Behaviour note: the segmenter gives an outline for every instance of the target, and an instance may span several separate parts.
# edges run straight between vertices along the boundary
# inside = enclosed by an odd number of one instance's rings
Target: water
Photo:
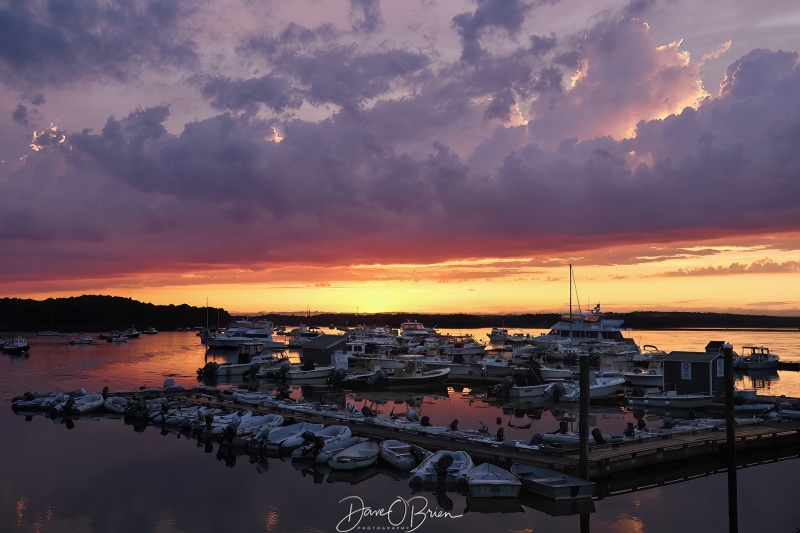
[[[582,527],[580,516],[550,516],[558,510],[526,497],[506,510],[492,502],[489,512],[461,493],[413,493],[406,479],[396,480],[377,468],[365,472],[362,477],[334,476],[302,470],[288,459],[271,458],[253,462],[246,456],[227,457],[185,438],[162,434],[152,426],[139,433],[119,419],[102,416],[76,420],[72,429],[38,415],[28,420],[11,412],[9,399],[26,391],[70,390],[81,386],[90,391],[160,386],[168,376],[186,387],[196,384],[196,370],[210,360],[226,361],[230,356],[208,355],[193,333],[160,333],[120,345],[68,346],[66,337],[48,339],[31,337],[31,357],[0,356],[0,394],[7,408],[0,410],[0,450],[4,455],[0,501],[0,532],[176,532],[417,531],[421,532],[524,531],[553,533],[577,531],[612,532],[729,531],[727,475],[720,474],[597,500]],[[483,422],[494,432],[503,427],[507,438],[525,438],[558,428],[554,413],[540,407],[511,409],[492,404],[459,387],[451,387],[444,395],[329,396],[326,401],[355,401],[386,413],[413,408],[439,425],[458,419],[460,428],[475,428]],[[800,460],[791,459],[738,470],[738,531],[793,531],[800,526],[800,510],[786,503],[795,492]],[[800,360],[800,332],[718,331],[631,331],[638,344],[653,344],[662,349],[701,351],[709,340],[726,340],[737,348],[745,344],[765,344],[785,360]],[[754,382],[745,376],[736,386],[762,388],[762,394],[800,396],[800,373],[783,371]],[[617,406],[594,409],[590,425],[619,434],[632,416]],[[363,505],[392,511],[388,516],[361,516],[347,513]],[[445,331],[485,339],[489,329]],[[317,400],[314,391],[302,389],[293,394]],[[436,513],[422,514],[422,505]]]

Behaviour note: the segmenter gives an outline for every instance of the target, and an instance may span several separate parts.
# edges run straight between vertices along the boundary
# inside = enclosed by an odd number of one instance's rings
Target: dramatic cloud
[[[414,5],[416,19],[397,27],[386,2],[351,0],[329,18],[312,10],[291,20],[284,11],[263,22],[244,20],[229,34],[212,17],[212,6],[165,2],[35,2],[0,7],[0,86],[9,132],[37,151],[14,165],[0,166],[0,241],[15,265],[0,272],[0,280],[70,279],[237,269],[259,272],[278,265],[445,264],[449,261],[537,257],[580,255],[599,265],[646,264],[717,255],[712,247],[691,248],[692,241],[800,232],[800,69],[797,52],[760,48],[731,59],[718,95],[708,94],[701,81],[704,62],[722,54],[689,54],[677,33],[662,41],[653,36],[660,2],[639,1],[562,26],[560,32],[532,31],[533,22],[561,7],[556,1],[476,1],[450,7],[426,2]],[[55,109],[69,109],[66,92],[130,80],[158,91],[158,97],[115,104],[123,110],[94,127],[60,123]],[[539,275],[539,259],[519,267],[467,264],[427,278],[441,281]],[[796,262],[764,262],[672,271],[660,276],[797,271]],[[423,24],[440,10],[448,13],[436,36]],[[176,125],[176,115],[198,117]],[[46,243],[49,260],[40,259]]]

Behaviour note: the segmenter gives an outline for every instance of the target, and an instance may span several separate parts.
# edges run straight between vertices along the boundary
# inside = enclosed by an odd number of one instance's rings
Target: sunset
[[[379,2],[352,0],[348,2],[99,4],[31,2],[0,7],[0,27],[6,39],[0,50],[0,242],[3,252],[0,291],[5,297],[41,299],[91,294],[122,296],[156,304],[214,305],[235,313],[374,312],[401,311],[495,313],[558,312],[570,305],[569,264],[575,273],[574,303],[612,311],[659,310],[800,315],[800,128],[797,2],[744,3],[636,2]]]

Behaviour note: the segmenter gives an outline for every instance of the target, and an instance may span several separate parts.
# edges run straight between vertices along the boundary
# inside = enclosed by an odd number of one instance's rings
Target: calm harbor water
[[[167,377],[186,387],[197,384],[196,370],[209,360],[226,361],[230,356],[207,353],[193,332],[160,333],[120,345],[68,346],[67,337],[41,338],[30,335],[31,357],[0,356],[0,394],[6,407],[0,412],[3,491],[0,497],[0,532],[237,532],[388,531],[451,532],[520,531],[541,533],[582,531],[619,532],[729,531],[727,475],[718,474],[598,499],[582,525],[579,515],[557,516],[563,509],[526,497],[510,506],[484,505],[458,493],[413,493],[407,481],[377,467],[354,476],[334,475],[276,457],[253,461],[247,456],[232,457],[188,439],[149,427],[139,433],[120,419],[104,415],[76,420],[73,427],[37,415],[29,419],[11,412],[10,399],[27,391],[71,390],[81,386],[94,393],[104,388],[134,390],[142,386],[161,386]],[[476,428],[483,422],[493,431],[504,428],[506,438],[526,438],[558,428],[557,414],[541,407],[500,406],[465,388],[452,386],[436,394],[330,395],[298,388],[292,396],[366,405],[385,413],[413,408],[439,425],[458,419],[460,428]],[[795,531],[800,525],[800,508],[787,504],[796,492],[800,461],[791,459],[738,470],[738,531]],[[701,351],[709,340],[731,341],[735,349],[747,344],[767,345],[785,360],[800,361],[800,332],[706,330],[702,331],[631,331],[638,344],[653,344],[662,349]],[[762,394],[800,397],[800,372],[781,371],[758,379],[744,377],[736,387],[761,389]],[[590,423],[609,433],[620,433],[632,416],[617,405],[594,409]],[[375,509],[393,509],[390,516],[362,516],[349,513],[363,505]],[[487,330],[442,330],[485,340]]]

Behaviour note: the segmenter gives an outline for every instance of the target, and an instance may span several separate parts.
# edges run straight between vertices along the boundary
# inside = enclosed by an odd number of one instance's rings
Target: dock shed
[[[302,361],[312,360],[315,365],[330,365],[333,352],[337,350],[346,350],[347,337],[343,335],[329,335],[325,334],[316,337],[303,344],[302,351]]]
[[[664,361],[664,388],[669,391],[674,390],[679,394],[701,394],[722,395],[725,389],[724,356],[722,352],[689,352],[673,351],[668,354]]]

